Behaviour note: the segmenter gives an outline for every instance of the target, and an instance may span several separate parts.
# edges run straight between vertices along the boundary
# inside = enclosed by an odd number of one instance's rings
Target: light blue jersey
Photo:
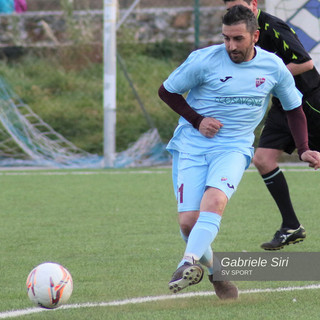
[[[186,100],[193,109],[203,116],[215,118],[224,125],[213,138],[206,138],[181,116],[178,125],[167,147],[169,151],[175,150],[186,153],[198,155],[226,151],[238,151],[252,158],[253,152],[254,130],[262,119],[266,111],[271,93],[279,98],[284,109],[288,111],[300,106],[302,102],[300,92],[296,89],[294,79],[281,59],[270,53],[256,46],[256,55],[252,60],[238,64],[233,62],[229,57],[224,44],[198,50],[191,53],[185,62],[172,73],[164,83],[165,89],[172,93],[183,94],[188,92]]]

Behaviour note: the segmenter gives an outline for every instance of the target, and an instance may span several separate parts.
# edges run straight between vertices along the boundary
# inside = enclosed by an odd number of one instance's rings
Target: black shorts
[[[258,147],[282,150],[290,155],[295,149],[295,145],[287,120],[286,113],[283,109],[278,99],[272,98],[272,105],[267,116],[259,142]],[[319,89],[319,101],[314,94],[313,99],[305,99],[303,105],[304,112],[305,112],[308,124],[308,131],[309,145],[310,149],[320,151],[320,91]],[[315,106],[319,106],[319,110]],[[316,104],[318,100],[319,105]]]

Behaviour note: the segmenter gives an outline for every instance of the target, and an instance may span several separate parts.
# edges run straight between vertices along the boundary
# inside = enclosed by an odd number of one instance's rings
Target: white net
[[[135,167],[144,166],[161,165],[169,163],[170,159],[169,154],[165,151],[165,146],[162,142],[159,134],[157,129],[151,129],[140,137],[133,145],[126,150],[118,154],[116,160],[116,167]]]
[[[78,148],[73,144],[58,133],[33,112],[30,107],[21,100],[11,89],[4,80],[0,78],[0,119],[2,127],[0,130],[1,137],[0,146],[0,164],[5,165],[25,164],[34,165],[71,166],[80,166],[83,162],[87,167],[90,163],[95,166],[100,158]]]
[[[85,168],[94,168],[101,167],[103,162],[101,157],[97,155],[91,154],[77,147],[57,132],[32,111],[30,107],[26,104],[16,95],[5,81],[0,78],[0,120],[1,124],[0,131],[0,165],[5,166],[40,166]],[[144,134],[131,146],[126,150],[116,155],[114,167],[131,167],[156,165],[168,163],[170,158],[160,137],[157,129],[153,128]]]

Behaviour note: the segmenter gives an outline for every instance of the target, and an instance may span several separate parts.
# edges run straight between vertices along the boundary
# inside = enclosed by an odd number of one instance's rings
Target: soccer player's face
[[[258,41],[259,33],[258,29],[252,35],[247,29],[245,23],[240,23],[238,24],[229,26],[223,24],[222,28],[222,32],[226,49],[231,60],[235,63],[240,63],[244,62],[249,61],[254,57],[254,44]]]

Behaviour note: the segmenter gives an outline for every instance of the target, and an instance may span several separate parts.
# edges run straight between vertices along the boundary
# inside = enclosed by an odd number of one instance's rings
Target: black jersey
[[[260,10],[257,17],[259,25],[260,37],[257,45],[264,49],[277,55],[283,60],[286,65],[290,63],[290,62],[298,64],[311,60],[310,56],[303,46],[296,34],[285,22],[278,18]],[[305,95],[308,94],[315,89],[319,87],[320,83],[320,76],[315,67],[311,70],[303,73],[294,77],[296,85],[300,92]]]

